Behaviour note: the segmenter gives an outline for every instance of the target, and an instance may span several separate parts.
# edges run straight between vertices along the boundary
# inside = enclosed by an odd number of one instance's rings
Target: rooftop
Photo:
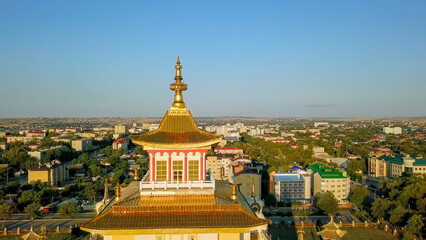
[[[336,168],[329,167],[324,164],[320,163],[314,163],[309,165],[308,169],[310,169],[314,172],[318,172],[319,175],[323,178],[345,178],[349,177],[344,175],[344,171],[340,171],[339,169],[334,169]]]
[[[129,198],[112,205],[110,209],[91,220],[83,223],[79,226],[84,230],[93,232],[107,230],[117,231],[118,230],[148,230],[146,231],[173,229],[183,229],[236,228],[253,227],[267,225],[270,221],[256,217],[245,202],[241,203],[240,195],[237,202],[230,199],[230,184],[217,183],[217,190],[213,193],[166,194],[160,195],[141,195]]]
[[[120,138],[116,140],[115,139],[114,144],[122,144],[127,142],[128,141],[127,138]]]
[[[274,176],[273,178],[279,181],[303,181],[304,179],[303,175],[297,173],[291,172],[277,172]]]

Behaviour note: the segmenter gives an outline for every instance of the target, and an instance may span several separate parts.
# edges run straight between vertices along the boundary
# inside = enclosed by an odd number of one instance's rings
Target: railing
[[[160,181],[152,182],[147,182],[141,181],[140,184],[140,190],[149,189],[153,189],[151,190],[158,189],[190,189],[194,188],[203,189],[210,188],[215,189],[215,182],[214,180],[212,181],[197,181],[177,182]]]
[[[141,181],[145,182],[149,181],[149,172],[148,170],[144,176]]]

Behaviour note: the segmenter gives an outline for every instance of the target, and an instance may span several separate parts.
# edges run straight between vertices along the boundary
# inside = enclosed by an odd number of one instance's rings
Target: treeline
[[[373,204],[372,203],[371,212],[372,216],[380,220],[384,219],[406,231],[407,239],[415,238],[415,236],[422,237],[426,236],[424,227],[426,212],[426,178],[422,175],[414,175],[407,177],[399,177],[391,180],[385,179],[380,182],[381,197],[377,197]]]

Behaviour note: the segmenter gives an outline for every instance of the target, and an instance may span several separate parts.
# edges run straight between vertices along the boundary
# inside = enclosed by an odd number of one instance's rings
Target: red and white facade
[[[129,142],[128,139],[124,138],[119,138],[121,139],[118,139],[114,141],[112,146],[114,150],[119,150],[121,148],[125,150],[128,150],[128,146]]]
[[[149,181],[154,182],[160,181],[175,182],[202,181],[206,181],[206,157],[207,149],[193,149],[177,150],[169,149],[167,150],[146,150],[149,154]]]

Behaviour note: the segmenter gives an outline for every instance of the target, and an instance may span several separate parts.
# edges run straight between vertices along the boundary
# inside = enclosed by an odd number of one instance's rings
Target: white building
[[[73,140],[71,146],[72,144],[72,148],[77,151],[83,151],[87,149],[88,147],[92,145],[92,140],[90,139],[83,139],[79,140]]]
[[[126,134],[128,131],[126,126],[121,124],[117,125],[115,125],[114,128],[114,133],[117,134]]]
[[[116,150],[123,149],[127,151],[128,150],[128,146],[129,142],[127,138],[122,138],[118,139],[114,141],[112,146],[114,150]]]
[[[303,174],[299,171],[295,172],[272,172],[271,174],[272,180],[271,184],[273,184],[273,190],[272,194],[274,194],[277,200],[283,202],[297,202],[308,203],[313,201],[311,190],[311,176],[308,174]]]
[[[402,134],[402,128],[400,127],[384,127],[383,130],[384,133],[387,134]]]

